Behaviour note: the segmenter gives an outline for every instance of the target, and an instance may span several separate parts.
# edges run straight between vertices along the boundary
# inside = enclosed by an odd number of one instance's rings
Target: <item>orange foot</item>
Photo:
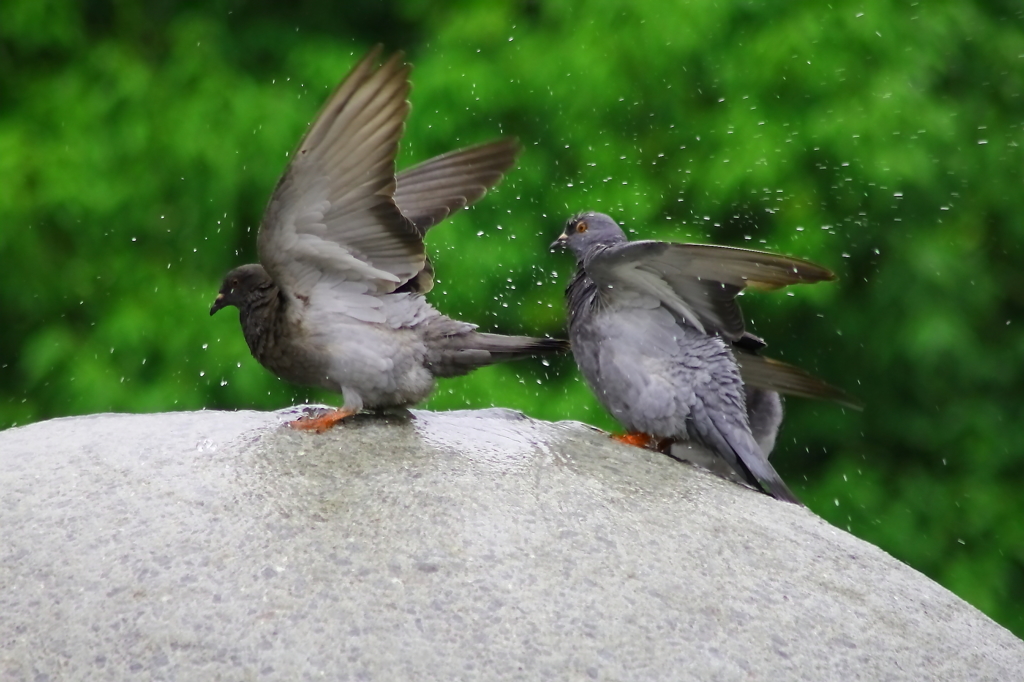
[[[644,433],[634,432],[618,435],[611,435],[612,439],[624,444],[637,447],[654,449],[657,443],[654,438]]]
[[[289,427],[299,430],[314,430],[318,433],[322,433],[344,419],[355,414],[355,410],[336,409],[328,412],[318,417],[303,416],[296,420],[286,423]]]

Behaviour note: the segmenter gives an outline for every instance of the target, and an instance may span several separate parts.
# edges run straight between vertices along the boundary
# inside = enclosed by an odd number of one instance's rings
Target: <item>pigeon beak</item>
[[[564,249],[568,239],[568,235],[566,233],[562,233],[549,247],[549,250]]]
[[[226,305],[225,301],[225,297],[223,293],[219,293],[216,298],[215,301],[210,310],[210,316],[214,315],[215,313]]]

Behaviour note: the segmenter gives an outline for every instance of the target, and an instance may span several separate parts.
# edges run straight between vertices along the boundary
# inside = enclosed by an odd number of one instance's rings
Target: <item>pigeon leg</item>
[[[632,432],[619,435],[613,435],[610,437],[614,440],[627,445],[643,448],[654,448],[657,443],[654,438],[645,433],[637,432]]]
[[[315,418],[304,416],[287,424],[291,428],[299,430],[314,430],[318,433],[322,433],[344,419],[355,414],[357,410],[347,409],[336,409]]]

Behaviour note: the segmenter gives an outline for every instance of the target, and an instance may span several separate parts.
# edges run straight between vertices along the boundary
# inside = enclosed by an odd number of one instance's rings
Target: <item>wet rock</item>
[[[657,454],[620,446],[582,424],[538,422],[505,410],[359,417],[323,435],[280,429],[285,413],[212,412],[148,415],[100,415],[49,421],[0,433],[0,676],[4,679],[310,679],[843,679],[1016,679],[1024,667],[1024,643],[934,582],[801,508],[780,502]]]

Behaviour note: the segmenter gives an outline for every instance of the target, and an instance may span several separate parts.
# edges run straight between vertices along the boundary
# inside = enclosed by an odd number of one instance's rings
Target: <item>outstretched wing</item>
[[[359,62],[331,96],[300,143],[271,198],[261,226],[258,242],[260,261],[287,297],[303,299],[327,288],[346,299],[345,311],[368,320],[376,317],[368,311],[380,306],[372,297],[391,292],[418,274],[426,262],[420,230],[400,212],[393,198],[395,187],[395,158],[408,109],[409,67],[398,52],[378,68],[379,45]]]
[[[769,290],[793,284],[833,280],[836,276],[827,269],[805,260],[758,251],[713,245],[668,243],[655,241],[638,241],[618,244],[593,252],[584,265],[604,296],[612,295],[619,288],[656,298],[675,314],[705,333],[718,333],[731,341],[739,340],[745,334],[743,317],[735,298],[746,286]]]
[[[398,174],[395,200],[402,214],[411,220],[421,235],[448,216],[481,198],[492,187],[500,181],[505,171],[513,166],[521,147],[515,139],[508,139],[483,144],[447,153],[412,167]],[[428,257],[423,267],[417,275],[401,286],[398,290],[425,293],[433,287],[433,268]]]
[[[422,235],[451,214],[482,198],[486,192],[500,181],[504,173],[512,167],[521,148],[516,139],[503,139],[443,154],[416,165],[398,174],[394,199],[403,215],[410,219]]]
[[[757,388],[800,397],[832,401],[851,409],[862,410],[864,406],[858,399],[844,391],[827,383],[808,372],[795,366],[767,357],[754,354],[734,347],[734,356],[739,366],[744,384]]]

